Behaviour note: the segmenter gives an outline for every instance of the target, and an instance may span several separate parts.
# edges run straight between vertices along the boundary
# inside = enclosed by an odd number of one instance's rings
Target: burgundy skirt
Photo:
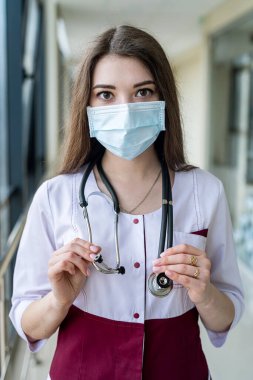
[[[145,324],[115,321],[87,313],[72,305],[67,316],[60,326],[57,345],[50,371],[51,380],[156,380],[160,378],[164,380],[208,380],[208,369],[205,357],[203,353],[199,334],[198,313],[195,308],[180,316],[174,318],[147,320]]]

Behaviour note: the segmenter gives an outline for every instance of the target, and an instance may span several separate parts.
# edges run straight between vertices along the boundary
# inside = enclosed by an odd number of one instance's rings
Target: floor
[[[201,333],[203,346],[211,372],[213,380],[253,380],[253,276],[246,266],[240,264],[240,270],[244,285],[245,291],[245,304],[246,302],[245,312],[242,319],[237,327],[230,333],[224,346],[218,349],[213,347],[208,340],[206,333],[201,326]],[[52,338],[35,358],[31,358],[28,373],[25,380],[46,380],[49,366],[49,361],[54,349],[56,338]]]
[[[237,327],[231,331],[224,346],[220,348],[216,348],[211,345],[208,339],[206,332],[201,329],[203,347],[206,355],[213,380],[253,380],[253,275],[246,266],[241,263],[239,267],[243,283],[245,295],[245,311],[243,316]]]

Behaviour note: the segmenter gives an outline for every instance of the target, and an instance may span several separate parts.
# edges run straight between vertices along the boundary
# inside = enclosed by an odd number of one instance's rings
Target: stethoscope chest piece
[[[169,294],[173,287],[173,281],[168,278],[164,273],[160,273],[159,275],[152,273],[149,277],[148,282],[148,286],[151,293],[155,296],[159,297],[163,297]]]

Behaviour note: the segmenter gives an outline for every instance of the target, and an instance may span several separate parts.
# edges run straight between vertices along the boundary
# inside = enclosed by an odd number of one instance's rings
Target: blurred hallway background
[[[113,0],[0,0],[0,227],[0,368],[1,380],[46,380],[50,357],[55,343],[55,337],[50,340],[40,353],[32,356],[13,330],[8,317],[12,287],[12,276],[16,250],[25,220],[26,208],[36,188],[44,176],[53,173],[64,126],[68,116],[72,80],[80,58],[90,42],[107,27],[123,24],[129,24],[140,27],[155,36],[166,51],[175,73],[179,92],[187,154],[189,162],[213,173],[223,181],[228,199],[234,228],[239,264],[246,295],[246,309],[242,320],[236,329],[230,334],[224,347],[215,350],[209,343],[203,330],[203,344],[214,380],[253,380],[253,374],[253,264],[253,0],[130,0],[126,2]]]

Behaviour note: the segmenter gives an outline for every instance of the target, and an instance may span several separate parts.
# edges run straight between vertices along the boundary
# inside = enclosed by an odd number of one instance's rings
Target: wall
[[[199,45],[179,57],[173,61],[175,75],[177,81],[180,98],[180,103],[182,116],[186,150],[188,161],[193,164],[207,169],[208,157],[208,147],[207,112],[207,73],[206,55],[207,51],[205,41],[202,41]]]
[[[59,75],[58,52],[56,27],[57,13],[57,7],[54,0],[44,0],[43,3],[45,11],[45,26],[46,34],[45,38],[46,46],[46,55],[45,59],[46,65],[46,144],[47,150],[46,155],[47,169],[51,168],[55,165],[55,161],[57,157],[59,144]]]
[[[210,81],[211,57],[210,41],[211,37],[249,12],[253,9],[253,0],[243,0],[239,2],[234,0],[231,0],[226,2],[207,15],[202,21],[201,27],[202,31],[202,40],[199,44],[173,60],[174,70],[176,75],[181,101],[181,106],[185,135],[185,140],[189,161],[204,168],[210,168],[210,153],[211,149],[209,136],[212,132],[212,128],[210,115],[209,96],[211,85]]]

